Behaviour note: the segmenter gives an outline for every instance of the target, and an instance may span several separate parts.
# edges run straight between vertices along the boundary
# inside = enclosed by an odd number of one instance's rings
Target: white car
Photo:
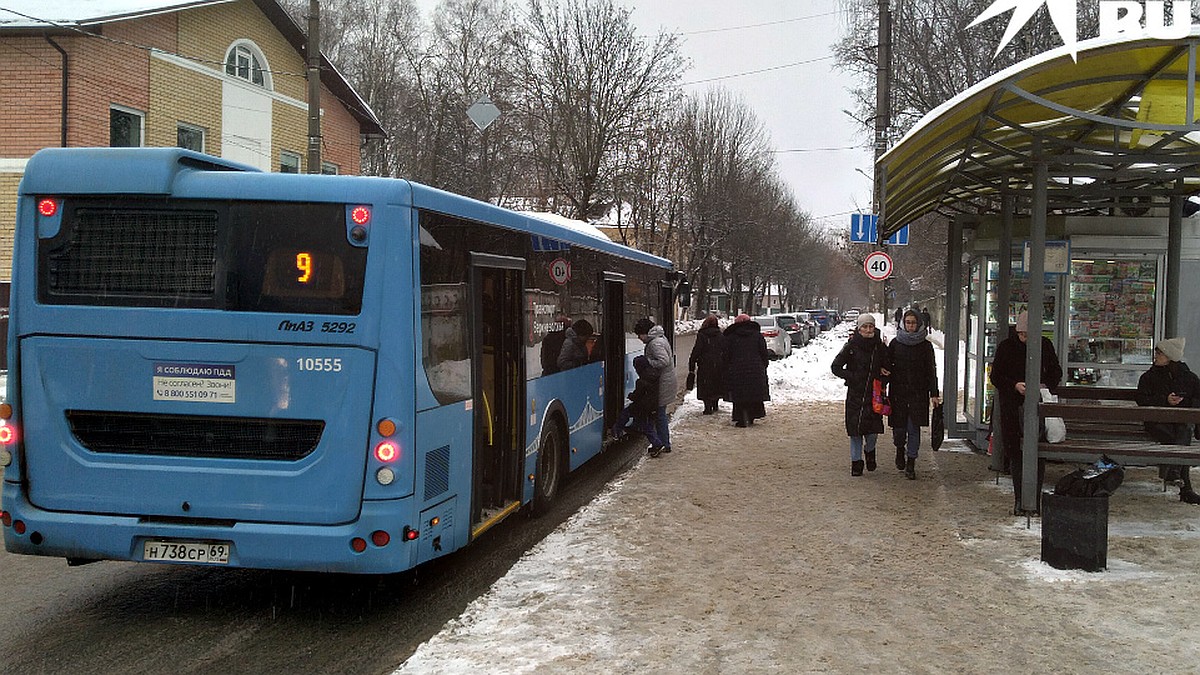
[[[765,340],[768,350],[774,358],[784,358],[792,354],[792,343],[791,336],[782,328],[778,324],[774,316],[767,315],[752,317],[752,320],[759,324],[761,333]]]

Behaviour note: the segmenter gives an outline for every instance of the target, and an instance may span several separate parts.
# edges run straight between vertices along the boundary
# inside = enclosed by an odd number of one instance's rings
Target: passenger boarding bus
[[[73,564],[103,559],[358,573],[399,572],[462,547],[523,506],[544,510],[565,475],[599,453],[633,383],[632,358],[644,350],[632,326],[650,316],[670,334],[673,269],[669,261],[614,243],[595,232],[504,209],[399,179],[274,174],[182,149],[44,149],[29,160],[19,189],[12,284],[7,403],[0,408],[3,478],[0,520],[9,552],[63,557]]]

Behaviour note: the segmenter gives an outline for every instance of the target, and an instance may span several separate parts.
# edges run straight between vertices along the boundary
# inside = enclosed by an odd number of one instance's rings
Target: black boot
[[[916,480],[915,469],[915,457],[907,457],[905,465],[905,475],[907,479],[912,480]]]
[[[905,470],[905,449],[901,446],[896,446],[895,465],[897,469],[902,471]]]
[[[876,452],[872,451],[873,452],[865,452],[865,465],[867,471],[875,471],[877,467],[876,458]]]
[[[863,474],[864,462],[861,460],[851,461],[851,476],[862,476]]]

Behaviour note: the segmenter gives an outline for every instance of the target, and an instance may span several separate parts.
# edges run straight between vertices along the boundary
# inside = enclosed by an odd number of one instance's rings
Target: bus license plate
[[[144,542],[143,553],[143,559],[147,561],[180,562],[207,564],[228,564],[231,546],[230,542],[200,542],[149,540]]]

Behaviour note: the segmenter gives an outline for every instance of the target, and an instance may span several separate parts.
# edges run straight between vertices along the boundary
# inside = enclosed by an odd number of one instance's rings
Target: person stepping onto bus
[[[631,403],[622,409],[616,424],[612,428],[613,439],[619,439],[629,431],[641,432],[651,444],[650,455],[656,458],[661,452],[663,444],[656,431],[656,419],[658,407],[658,377],[655,369],[651,368],[646,356],[637,356],[632,362],[638,377],[634,390],[627,396]]]
[[[677,389],[674,358],[670,344],[666,338],[664,329],[660,326],[656,325],[648,318],[641,318],[635,325],[634,330],[638,337],[645,345],[644,353],[650,366],[656,371],[659,383],[659,391],[656,427],[657,434],[661,441],[660,452],[671,452],[667,406],[675,400]],[[655,454],[653,445],[650,449],[651,455]]]
[[[1176,337],[1159,341],[1154,347],[1152,365],[1139,379],[1135,401],[1139,406],[1200,407],[1200,378],[1182,362],[1186,338]],[[1161,444],[1190,445],[1193,437],[1192,425],[1179,423],[1145,422],[1144,427],[1146,432]],[[1200,504],[1200,496],[1193,490],[1188,466],[1160,466],[1160,476],[1165,480],[1180,480],[1180,500],[1187,503]]]

